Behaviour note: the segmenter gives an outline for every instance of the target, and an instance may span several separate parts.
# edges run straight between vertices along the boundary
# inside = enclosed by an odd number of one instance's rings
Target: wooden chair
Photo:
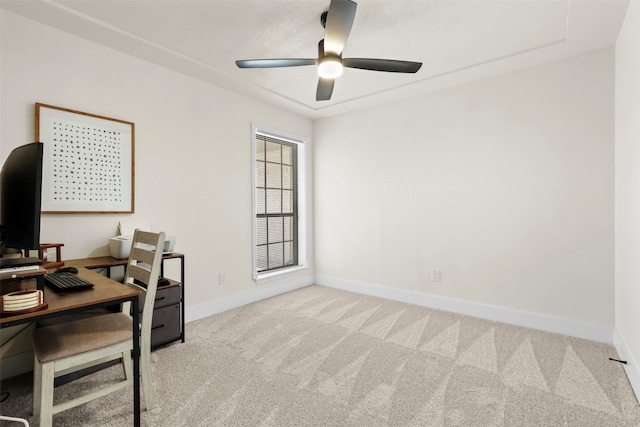
[[[24,425],[25,427],[29,427],[29,425],[27,421],[25,419],[21,418],[20,418],[5,416],[0,415],[0,420],[1,420],[20,423]]]
[[[133,373],[132,354],[133,346],[130,304],[126,304],[121,313],[111,313],[39,328],[34,331],[32,338],[34,353],[34,388],[33,411],[35,416],[40,416],[40,427],[51,427],[53,414],[66,410],[123,388],[133,386]],[[143,292],[140,298],[141,316],[140,338],[141,356],[140,362],[142,386],[147,410],[151,410],[155,405],[151,381],[150,356],[151,328],[155,297],[165,237],[165,232],[153,233],[135,230],[131,250],[125,273],[125,283],[140,287]],[[73,372],[121,357],[124,369],[125,380],[59,404],[53,405],[54,378]]]

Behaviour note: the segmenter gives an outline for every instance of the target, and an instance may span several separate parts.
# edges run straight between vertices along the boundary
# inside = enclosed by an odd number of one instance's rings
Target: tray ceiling
[[[0,5],[6,10],[199,79],[289,110],[309,118],[319,118],[439,89],[468,81],[514,70],[613,45],[623,20],[628,1],[618,0],[573,1],[561,0],[473,0],[469,1],[445,0],[359,0],[354,25],[343,53],[343,57],[369,57],[424,62],[418,74],[385,73],[348,69],[338,78],[331,101],[315,101],[317,78],[316,66],[272,69],[238,69],[235,64],[236,59],[316,57],[318,41],[324,36],[319,16],[328,8],[329,0],[261,0],[257,1],[181,0],[150,1],[146,0],[53,0],[45,1],[3,0]]]

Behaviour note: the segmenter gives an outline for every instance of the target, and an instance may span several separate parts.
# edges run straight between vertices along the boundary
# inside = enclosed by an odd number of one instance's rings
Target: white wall
[[[314,189],[312,222],[316,237],[310,239],[311,269],[270,284],[307,281],[315,271],[318,276],[437,296],[610,327],[614,322],[614,229],[613,220],[614,50],[607,49],[384,106],[322,120],[313,124],[313,171],[309,184]],[[265,295],[251,280],[251,121],[301,135],[311,135],[310,121],[30,21],[0,9],[1,28],[0,49],[0,157],[3,161],[10,149],[33,139],[33,103],[41,102],[136,122],[136,213],[133,217],[149,221],[153,227],[178,236],[177,250],[187,255],[187,311],[202,313],[200,308],[227,298],[240,303],[246,294]],[[106,241],[115,231],[120,215],[48,215],[43,218],[42,241],[63,242],[65,259],[107,254]],[[430,271],[442,270],[442,283],[430,283]],[[216,284],[217,273],[227,273],[227,287]]]
[[[107,240],[114,235],[120,219],[131,217],[149,222],[151,227],[177,236],[176,250],[186,255],[186,296],[187,318],[194,305],[205,305],[229,296],[252,293],[267,286],[297,280],[312,281],[313,262],[307,270],[258,286],[252,281],[252,168],[251,121],[301,136],[311,136],[313,123],[309,120],[174,72],[37,23],[0,9],[1,25],[0,161],[4,160],[12,148],[34,140],[34,103],[38,102],[134,122],[136,131],[135,144],[136,214],[132,215],[44,215],[42,221],[41,242],[63,242],[63,258],[68,259],[108,254]],[[227,285],[219,286],[217,275],[221,272],[226,273]],[[309,259],[313,260],[313,238],[309,237]],[[307,209],[311,212],[311,195]],[[309,189],[313,185],[310,172]]]
[[[314,124],[316,271],[321,282],[358,284],[429,295],[607,327],[611,336],[614,319],[614,214],[613,210],[614,100],[614,51],[610,48],[391,104],[321,120]],[[431,283],[431,270],[442,270],[442,282]]]
[[[615,219],[616,223],[615,242],[616,257],[615,274],[615,302],[616,306],[615,325],[620,341],[617,346],[624,358],[628,359],[627,371],[638,396],[640,396],[640,371],[638,367],[640,360],[640,281],[640,3],[632,1],[629,5],[624,23],[618,38],[615,51],[616,57],[616,113],[615,130],[616,134],[615,167]]]

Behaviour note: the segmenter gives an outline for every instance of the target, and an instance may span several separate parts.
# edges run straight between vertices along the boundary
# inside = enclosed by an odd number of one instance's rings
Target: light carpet
[[[186,324],[186,343],[176,343],[152,352],[154,386],[158,407],[141,415],[143,426],[473,426],[613,426],[640,426],[640,409],[621,365],[608,359],[618,357],[613,346],[319,286],[311,286]],[[126,426],[132,424],[131,391],[111,395],[54,416],[54,426]],[[31,375],[25,375],[3,382],[2,390],[12,393],[0,409],[3,415],[26,417],[32,426],[38,424],[31,415]],[[119,366],[114,366],[56,389],[56,399],[122,376]]]

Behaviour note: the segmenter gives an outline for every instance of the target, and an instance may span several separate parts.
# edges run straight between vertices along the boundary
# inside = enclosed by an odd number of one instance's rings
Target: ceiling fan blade
[[[330,100],[334,87],[335,79],[323,78],[319,78],[316,95],[316,101]]]
[[[357,4],[350,0],[332,0],[327,14],[325,26],[325,34],[324,38],[325,42],[325,52],[340,55],[342,52],[352,27],[356,12]]]
[[[416,73],[421,67],[423,63],[417,62],[382,59],[362,58],[344,58],[342,61],[344,67],[354,68],[368,70],[389,72],[410,73]]]
[[[240,68],[267,68],[290,67],[311,65],[315,65],[317,63],[317,59],[300,59],[292,58],[290,59],[261,59],[239,60],[236,61],[236,65]]]

